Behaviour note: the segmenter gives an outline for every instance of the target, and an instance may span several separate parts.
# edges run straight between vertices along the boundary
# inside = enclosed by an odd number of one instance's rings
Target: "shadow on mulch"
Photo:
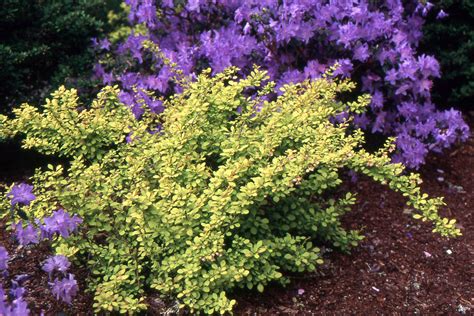
[[[291,283],[285,288],[278,286],[269,286],[262,294],[250,291],[236,294],[238,302],[234,312],[238,315],[317,314],[426,314],[474,314],[474,245],[473,241],[474,221],[473,216],[474,198],[474,138],[442,155],[431,155],[426,165],[420,170],[424,182],[422,186],[424,191],[432,196],[445,196],[446,205],[441,212],[444,216],[456,218],[464,236],[454,239],[445,239],[431,232],[431,226],[412,219],[402,196],[364,177],[354,184],[347,184],[349,190],[358,193],[358,202],[344,220],[345,225],[353,229],[360,229],[366,237],[349,255],[333,252],[325,253],[325,263],[314,273],[291,277]],[[47,275],[41,271],[40,265],[50,253],[49,245],[44,244],[32,249],[15,249],[4,229],[4,225],[0,225],[0,244],[4,244],[16,257],[10,265],[10,275],[29,273],[32,277],[24,283],[28,293],[25,297],[34,316],[43,310],[48,315],[57,315],[60,311],[70,315],[92,315],[92,301],[90,296],[81,292],[70,306],[57,302],[50,294],[47,284]],[[168,308],[163,304],[154,305],[155,299],[151,296],[149,315],[158,315]],[[87,271],[73,269],[82,290]],[[6,287],[9,280],[3,280]],[[12,167],[17,163],[12,159]]]

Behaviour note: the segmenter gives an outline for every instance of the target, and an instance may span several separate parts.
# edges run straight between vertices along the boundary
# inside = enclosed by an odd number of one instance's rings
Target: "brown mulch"
[[[81,315],[90,314],[92,304],[92,297],[82,292],[74,298],[73,304],[69,305],[55,299],[50,289],[48,275],[46,272],[42,271],[41,267],[46,259],[51,255],[52,251],[48,242],[44,241],[37,245],[25,247],[19,247],[11,238],[9,233],[4,228],[3,221],[0,230],[0,245],[3,245],[8,250],[11,260],[8,267],[8,277],[2,279],[2,284],[4,289],[10,288],[11,281],[16,276],[26,274],[27,278],[21,283],[26,290],[23,298],[28,302],[28,306],[32,315],[40,315],[42,311],[47,315],[59,315],[63,313],[66,315]],[[85,283],[87,275],[87,270],[74,267],[69,271],[73,273],[80,289],[86,289]]]
[[[366,238],[348,255],[333,252],[325,255],[325,264],[315,273],[293,277],[289,286],[285,288],[275,286],[267,289],[263,294],[249,293],[239,296],[235,314],[269,315],[286,314],[336,314],[340,315],[359,314],[371,315],[378,314],[402,315],[411,314],[431,315],[474,314],[474,139],[472,135],[468,142],[441,155],[431,155],[426,165],[419,170],[424,181],[421,188],[432,196],[444,196],[447,205],[440,213],[445,216],[456,218],[464,236],[453,239],[447,239],[431,232],[431,226],[412,219],[401,195],[393,192],[365,178],[352,185],[351,190],[358,193],[358,203],[344,219],[346,226],[362,230]]]
[[[424,191],[433,196],[445,196],[446,205],[441,212],[444,216],[456,218],[464,236],[454,239],[445,239],[431,232],[431,226],[413,219],[405,206],[403,197],[365,178],[348,185],[350,190],[358,193],[358,203],[344,219],[345,226],[362,230],[366,238],[349,254],[325,251],[325,263],[314,273],[291,277],[291,283],[285,288],[278,286],[269,286],[264,293],[248,292],[237,294],[238,303],[234,314],[270,315],[285,314],[301,315],[345,314],[389,314],[401,315],[410,314],[433,315],[474,314],[474,197],[474,138],[442,155],[431,155],[427,163],[421,170]],[[6,245],[10,253],[17,257],[10,263],[9,276],[26,273],[32,276],[23,283],[27,289],[26,299],[34,316],[45,310],[46,315],[57,315],[58,311],[70,315],[80,315],[91,314],[91,296],[83,293],[77,296],[72,306],[57,302],[49,292],[47,275],[39,268],[51,251],[46,243],[30,249],[19,249],[13,244],[0,222],[0,244]],[[86,271],[75,268],[74,272],[83,290]],[[167,306],[161,306],[148,312],[153,315],[165,310]],[[8,278],[2,281],[5,288],[10,283]]]

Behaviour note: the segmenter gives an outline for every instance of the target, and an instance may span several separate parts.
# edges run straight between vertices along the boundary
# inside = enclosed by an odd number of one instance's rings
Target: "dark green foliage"
[[[423,50],[436,56],[441,65],[442,74],[442,78],[436,81],[433,89],[435,98],[440,99],[435,103],[466,108],[471,108],[474,104],[474,0],[443,0],[434,3],[437,9],[443,9],[449,16],[441,20],[437,20],[435,16],[431,16],[428,21],[424,30]]]
[[[106,26],[107,13],[115,4],[116,0],[1,0],[0,10],[0,111],[5,112],[14,103],[29,101],[42,97],[65,82],[69,85],[84,88],[92,85],[85,80],[77,79],[90,73],[93,61],[93,55],[90,49],[91,38],[100,34]]]

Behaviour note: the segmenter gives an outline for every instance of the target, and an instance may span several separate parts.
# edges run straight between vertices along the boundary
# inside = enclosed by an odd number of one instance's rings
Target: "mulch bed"
[[[431,226],[412,219],[410,209],[406,208],[403,197],[365,178],[360,178],[358,182],[346,184],[351,191],[358,193],[358,203],[344,219],[345,226],[361,230],[366,237],[349,255],[326,250],[324,264],[315,273],[292,276],[290,285],[285,288],[278,286],[269,286],[262,294],[250,291],[236,294],[238,301],[235,314],[269,315],[284,314],[338,314],[342,315],[351,314],[414,314],[431,315],[474,314],[474,215],[474,138],[470,137],[468,142],[441,155],[431,155],[427,163],[421,170],[424,191],[433,196],[444,196],[447,206],[441,211],[442,215],[456,218],[464,236],[454,239],[445,239],[431,232]],[[0,244],[5,245],[16,257],[10,265],[10,276],[27,273],[32,276],[24,282],[28,292],[26,298],[34,316],[43,310],[47,315],[56,315],[59,311],[69,315],[81,315],[92,314],[92,303],[90,295],[83,293],[77,296],[72,307],[59,303],[51,296],[47,284],[47,274],[40,270],[40,265],[50,253],[50,247],[45,243],[33,249],[18,249],[12,244],[8,235],[1,224]],[[75,269],[74,272],[83,290],[87,271]],[[155,315],[167,307],[150,309],[149,314]],[[9,284],[9,279],[3,281],[4,287]]]
[[[240,296],[235,314],[275,315],[280,314],[337,314],[341,315],[358,314],[397,314],[401,315],[412,314],[431,315],[474,314],[474,139],[472,135],[468,142],[441,155],[431,155],[426,165],[419,170],[423,180],[422,189],[431,196],[444,196],[447,206],[440,211],[442,215],[457,219],[458,224],[462,229],[463,237],[447,239],[431,232],[431,226],[412,219],[401,195],[390,191],[385,187],[365,178],[352,185],[351,190],[358,193],[358,203],[344,219],[346,226],[362,230],[366,238],[348,255],[332,252],[325,256],[325,264],[315,273],[292,277],[290,285],[285,288],[275,287],[268,288],[263,294],[247,293]]]
[[[46,272],[42,271],[41,267],[44,262],[51,254],[52,250],[48,242],[43,241],[38,245],[30,247],[19,247],[12,240],[9,233],[5,231],[3,221],[0,230],[0,245],[6,247],[12,259],[9,263],[8,272],[9,276],[2,280],[3,289],[10,288],[11,280],[16,276],[24,274],[28,276],[21,284],[27,289],[23,297],[27,302],[32,315],[39,315],[43,312],[47,315],[82,315],[91,314],[93,301],[92,296],[82,292],[74,298],[73,304],[69,305],[55,299],[50,289],[48,275]],[[86,289],[87,270],[83,269],[79,269],[76,267],[70,271],[74,274],[80,289]]]

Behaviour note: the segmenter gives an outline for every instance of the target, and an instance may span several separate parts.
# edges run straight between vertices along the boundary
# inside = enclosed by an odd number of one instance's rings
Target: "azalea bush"
[[[422,164],[429,151],[440,151],[458,140],[467,138],[468,128],[457,110],[438,111],[431,100],[432,81],[441,75],[439,64],[434,57],[417,53],[425,16],[434,8],[432,3],[421,1],[319,1],[269,1],[126,0],[131,28],[130,36],[124,40],[114,32],[111,41],[106,38],[96,44],[97,50],[102,56],[95,69],[95,74],[106,84],[118,83],[122,91],[119,99],[133,109],[137,118],[143,114],[142,101],[153,106],[154,99],[144,94],[141,90],[152,90],[159,96],[180,92],[179,86],[173,84],[171,71],[143,45],[143,40],[151,40],[162,48],[166,56],[179,64],[184,73],[193,76],[210,66],[215,74],[232,65],[239,66],[246,75],[255,63],[265,68],[278,87],[310,78],[319,78],[327,68],[337,62],[340,66],[334,74],[352,78],[358,82],[361,91],[373,95],[367,112],[354,117],[355,125],[370,132],[397,137],[394,161],[416,168]]]
[[[237,68],[230,68],[214,76],[207,69],[193,81],[182,78],[182,92],[161,103],[162,111],[149,111],[144,102],[142,120],[136,120],[132,112],[119,101],[119,87],[106,87],[89,108],[79,105],[75,90],[59,89],[40,111],[25,104],[14,111],[15,119],[3,119],[0,131],[5,137],[22,136],[24,147],[70,159],[68,166],[51,165],[45,170],[38,170],[32,179],[36,198],[24,211],[31,218],[44,217],[58,207],[74,211],[83,221],[80,233],[55,241],[56,254],[69,257],[90,269],[89,291],[94,292],[96,312],[113,311],[133,313],[145,308],[146,291],[152,289],[177,299],[181,306],[193,312],[222,313],[231,311],[236,302],[228,295],[236,288],[264,290],[269,282],[288,283],[283,273],[312,271],[323,262],[318,245],[323,244],[346,251],[357,244],[362,237],[358,231],[345,229],[339,221],[355,202],[355,196],[349,192],[334,194],[341,182],[341,173],[350,170],[365,174],[403,194],[415,210],[414,217],[432,223],[433,231],[445,236],[456,236],[461,233],[454,225],[456,221],[438,217],[437,210],[443,203],[441,198],[431,199],[420,191],[418,174],[404,174],[404,166],[390,162],[389,154],[394,148],[390,143],[374,155],[362,149],[364,133],[349,126],[353,116],[361,114],[371,101],[368,95],[348,98],[355,85],[348,80],[331,80],[332,72],[317,80],[283,86],[275,100],[269,99],[277,90],[265,71],[254,70],[244,79],[237,79]],[[346,119],[333,120],[342,113],[347,113]],[[6,203],[3,208],[7,215],[8,207]]]

